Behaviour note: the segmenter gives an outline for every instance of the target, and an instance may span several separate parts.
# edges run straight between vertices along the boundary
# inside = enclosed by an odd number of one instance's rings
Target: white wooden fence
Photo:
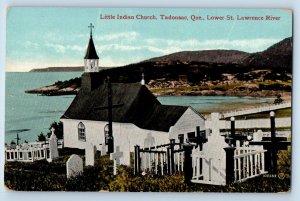
[[[141,171],[146,173],[147,172],[151,172],[157,174],[163,175],[167,173],[166,166],[168,162],[167,161],[167,154],[165,149],[157,149],[151,150],[151,149],[148,151],[145,150],[145,151],[141,153]]]
[[[265,170],[265,164],[264,166],[265,160],[265,154],[266,150],[264,150],[259,147],[239,147],[235,150],[234,161],[234,181],[237,182],[241,182],[254,177],[267,173]]]
[[[192,155],[192,159],[193,175],[191,182],[194,183],[208,184],[217,185],[226,185],[226,172],[224,169],[227,161],[218,156],[210,157],[207,156],[204,151],[193,151]],[[234,152],[234,178],[233,182],[242,182],[246,180],[266,173],[264,164],[265,160],[265,154],[266,150],[263,150],[259,147],[238,147]]]
[[[19,145],[15,146],[17,147],[6,146],[5,149],[5,157],[6,161],[13,161],[32,162],[38,160],[49,159],[50,155],[50,153],[49,144],[45,144],[44,142],[38,142],[34,143],[31,143]]]
[[[150,173],[160,175],[170,174],[174,174],[183,172],[184,164],[184,152],[182,148],[178,144],[174,144],[170,143],[171,144],[159,145],[161,146],[156,146],[145,148],[139,148],[135,150],[135,154],[138,154],[138,161],[135,161],[135,167],[139,170],[135,170],[135,172],[139,172]]]
[[[49,142],[47,141],[45,142],[36,142],[24,143],[20,145],[9,145],[5,146],[5,160],[9,162],[15,161],[26,162],[31,162],[39,160],[43,160],[45,159],[49,161],[51,161],[50,150]],[[58,140],[57,142],[58,148],[63,148],[63,140]]]
[[[216,180],[214,174],[222,175],[222,172],[220,171],[225,164],[221,164],[221,159],[217,157],[219,156],[213,157],[207,157],[203,151],[199,152],[193,152],[192,154],[192,158],[193,176],[191,182],[194,183],[208,184],[217,185],[225,185],[225,174],[223,175],[224,179],[220,184],[220,180]]]
[[[278,104],[274,105],[276,104],[269,105],[253,108],[243,109],[227,112],[222,114],[222,117],[225,118],[231,117],[234,116],[238,116],[250,114],[259,113],[264,112],[271,111],[288,108],[291,108],[291,102],[283,102],[285,103]]]

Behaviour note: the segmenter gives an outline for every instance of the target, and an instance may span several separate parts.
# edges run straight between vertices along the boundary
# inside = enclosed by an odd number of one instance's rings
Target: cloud
[[[122,66],[135,63],[140,61],[145,59],[139,56],[134,56],[127,58],[129,57],[120,57],[117,59],[113,58],[115,57],[108,56],[104,56],[106,57],[101,58],[100,57],[99,66],[108,67],[115,67]]]
[[[76,51],[83,52],[85,49],[86,48],[78,45],[66,45],[51,43],[47,42],[45,45],[46,47],[54,49],[57,53],[65,53],[67,51]]]
[[[66,49],[65,46],[59,44],[47,43],[46,42],[46,47],[53,48],[56,52],[61,53],[65,53]]]
[[[134,40],[140,35],[136,32],[122,32],[120,33],[115,33],[104,35],[98,35],[94,36],[94,39],[98,41],[109,41],[121,39],[124,40]]]
[[[149,39],[145,39],[145,43],[150,47],[154,45],[159,44],[158,50],[166,54],[171,53],[176,51],[193,50],[201,50],[222,49],[232,49],[250,52],[255,52],[262,51],[280,40],[281,39],[253,39],[231,40],[197,40],[193,39],[189,40],[167,40],[151,38]]]
[[[29,41],[25,41],[22,45],[26,48],[35,48],[36,49],[40,47],[41,46],[37,43],[36,43]]]
[[[256,52],[264,50],[275,43],[279,41],[279,39],[267,39],[233,40],[197,40],[193,39],[189,40],[166,40],[162,39],[148,38],[150,39],[145,39],[136,45],[133,43],[123,44],[117,43],[105,44],[97,46],[96,45],[96,49],[101,52],[110,51],[143,51],[147,50],[154,53],[162,55],[176,52],[181,51],[208,50],[217,49],[231,49],[249,52]],[[144,45],[138,45],[142,43]]]

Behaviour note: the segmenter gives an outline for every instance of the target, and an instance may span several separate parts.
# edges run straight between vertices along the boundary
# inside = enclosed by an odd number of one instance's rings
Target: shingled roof
[[[96,51],[93,40],[92,36],[91,34],[90,38],[86,53],[85,57],[83,58],[86,59],[99,59],[99,58]]]
[[[170,127],[173,126],[188,108],[184,106],[174,106],[162,105],[150,91],[145,86],[138,83],[131,83],[127,84],[121,83],[112,83],[112,93],[113,105],[123,104],[122,106],[113,108],[113,122],[128,123],[132,123],[139,127],[144,129],[168,132]],[[103,84],[96,89],[88,93],[81,91],[79,93],[75,98],[67,110],[61,118],[68,119],[103,121],[108,121],[108,113],[107,109],[95,109],[101,107],[102,108],[108,105],[107,98],[107,85]]]

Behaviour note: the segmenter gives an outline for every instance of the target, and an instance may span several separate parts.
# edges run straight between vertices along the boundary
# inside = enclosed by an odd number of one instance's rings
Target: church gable
[[[190,132],[196,132],[196,127],[200,126],[200,130],[205,130],[205,118],[191,107],[188,107],[188,108],[174,125],[175,126],[172,126],[169,133],[170,135],[170,139],[178,139],[178,135],[180,134],[184,134],[186,139],[187,136],[185,135]]]

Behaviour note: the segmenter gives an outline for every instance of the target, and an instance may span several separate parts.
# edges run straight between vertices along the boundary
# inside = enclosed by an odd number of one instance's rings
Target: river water
[[[36,72],[28,72],[24,73],[6,73],[5,122],[5,142],[9,143],[15,138],[18,132],[22,143],[24,140],[31,141],[35,141],[39,132],[47,133],[50,125],[54,121],[59,121],[59,119],[75,97],[74,95],[60,96],[41,96],[34,94],[26,94],[24,90],[32,89],[51,84],[60,80],[67,80],[81,75],[81,72],[51,72],[47,73],[43,72],[40,73]],[[274,99],[266,98],[245,98],[222,96],[162,96],[157,98],[162,104],[191,106],[201,112],[205,112],[236,109],[238,105],[241,106],[265,103],[271,103]]]

